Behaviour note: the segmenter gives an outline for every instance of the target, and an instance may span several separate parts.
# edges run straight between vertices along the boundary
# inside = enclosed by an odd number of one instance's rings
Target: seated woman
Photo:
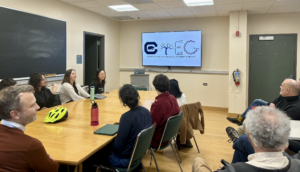
[[[105,83],[106,75],[105,71],[103,70],[98,69],[96,72],[96,76],[93,82],[90,84],[89,89],[89,94],[90,92],[90,87],[93,86],[94,86],[95,90],[95,94],[100,94],[104,92]]]
[[[110,164],[114,167],[128,167],[133,149],[134,147],[137,135],[143,130],[151,126],[152,120],[150,112],[145,108],[139,105],[139,98],[140,100],[139,94],[135,88],[132,85],[126,84],[119,91],[119,98],[124,106],[129,106],[130,110],[123,114],[120,119],[118,133],[113,143],[112,150],[111,154],[109,156],[109,160]]]
[[[7,78],[3,79],[0,83],[0,91],[6,87],[16,85],[16,81],[15,81],[11,78]]]
[[[47,82],[44,75],[39,73],[35,73],[31,75],[29,80],[29,84],[34,87],[35,91],[34,95],[36,99],[37,104],[40,106],[40,110],[41,109],[49,108],[55,106],[60,105],[60,103],[58,99],[56,98],[57,86],[56,84],[52,84],[52,91],[46,87]]]
[[[180,113],[180,109],[176,100],[175,97],[168,92],[170,88],[170,82],[167,76],[166,76],[162,74],[158,74],[160,75],[156,75],[153,81],[153,84],[158,94],[159,95],[155,98],[155,102],[154,102],[151,107],[152,123],[156,123],[156,127],[153,138],[152,139],[151,145],[154,147],[158,147],[164,130],[165,124],[167,120],[169,117]],[[163,142],[161,146],[167,145],[168,141],[164,142]]]
[[[175,97],[178,103],[179,107],[180,107],[185,104],[187,104],[186,99],[186,95],[183,93],[181,91],[179,87],[178,81],[175,79],[171,79],[170,82],[170,88],[169,93]]]
[[[64,79],[63,79],[61,88],[60,93],[60,98],[61,104],[64,104],[69,102],[78,100],[90,97],[90,96],[87,92],[83,90],[79,84],[75,82],[76,78],[76,73],[74,69],[70,69],[68,70],[67,70],[64,76]]]

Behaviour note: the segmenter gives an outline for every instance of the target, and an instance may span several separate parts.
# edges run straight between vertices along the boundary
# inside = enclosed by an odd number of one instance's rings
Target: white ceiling
[[[229,15],[229,11],[247,10],[249,14],[281,13],[292,12],[300,12],[300,0],[213,0],[215,5],[209,6],[188,7],[182,0],[59,0],[61,1],[93,12],[107,17],[124,21],[129,20],[154,20],[163,19],[186,18],[200,17],[221,16],[225,16]],[[139,9],[139,11],[127,12],[118,12],[108,7],[108,6],[113,5],[123,5],[125,4],[130,4]],[[127,19],[132,18],[134,19]]]

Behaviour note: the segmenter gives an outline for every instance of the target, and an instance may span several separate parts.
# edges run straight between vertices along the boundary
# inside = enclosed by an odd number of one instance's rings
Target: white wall
[[[63,20],[67,22],[67,69],[72,68],[76,70],[77,74],[77,82],[83,85],[83,64],[76,64],[76,55],[83,55],[83,32],[85,31],[105,35],[105,67],[107,74],[107,81],[106,90],[109,91],[118,87],[119,83],[119,53],[119,37],[119,22],[85,10],[59,1],[53,0],[0,0],[0,6],[2,6],[22,11],[40,15],[47,17]],[[60,84],[60,81],[54,83]]]
[[[229,17],[210,17],[208,18],[176,19],[172,20],[143,21],[137,22],[122,22],[120,25],[120,68],[142,68],[141,43],[141,32],[174,31],[197,30],[202,30],[202,68],[174,68],[177,69],[202,70],[215,71],[228,71],[228,58],[229,44],[228,46],[229,21]],[[171,79],[178,79],[181,90],[187,95],[187,101],[191,103],[193,102],[200,101],[205,106],[224,107],[228,107],[228,75],[212,74],[200,74],[178,73],[167,73],[166,75]],[[134,72],[120,71],[120,86],[126,83],[130,83],[130,75]],[[148,72],[150,75],[150,83],[153,89],[152,80],[157,73],[153,72]],[[153,69],[168,69],[165,67],[155,68],[147,67]],[[203,83],[208,83],[208,86],[203,86]]]

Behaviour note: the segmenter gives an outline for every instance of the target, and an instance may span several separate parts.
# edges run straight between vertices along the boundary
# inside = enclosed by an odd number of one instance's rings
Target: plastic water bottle
[[[91,86],[90,89],[90,100],[93,101],[94,101],[94,96],[95,90],[94,86]]]
[[[97,103],[93,103],[92,105],[91,112],[91,126],[95,126],[99,125],[99,119],[98,121],[99,117],[98,119],[99,113],[99,111]]]

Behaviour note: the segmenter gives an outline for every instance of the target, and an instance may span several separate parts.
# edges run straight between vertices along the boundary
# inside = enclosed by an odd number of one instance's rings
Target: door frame
[[[104,39],[100,39],[100,46],[102,51],[100,51],[100,56],[98,56],[98,60],[99,64],[98,65],[100,64],[101,60],[102,57],[103,59],[103,70],[105,70],[105,35],[95,33],[84,31],[83,34],[83,83],[85,83],[85,37],[88,36],[95,36],[99,38],[103,38]]]
[[[294,36],[296,37],[295,42],[296,49],[295,50],[295,68],[294,75],[297,81],[296,75],[297,73],[297,46],[298,34],[296,33],[293,33],[289,34],[253,34],[249,35],[249,52],[248,67],[249,71],[248,76],[248,106],[253,102],[250,102],[250,66],[251,50],[251,46],[252,36],[274,36],[272,35],[277,36]]]

